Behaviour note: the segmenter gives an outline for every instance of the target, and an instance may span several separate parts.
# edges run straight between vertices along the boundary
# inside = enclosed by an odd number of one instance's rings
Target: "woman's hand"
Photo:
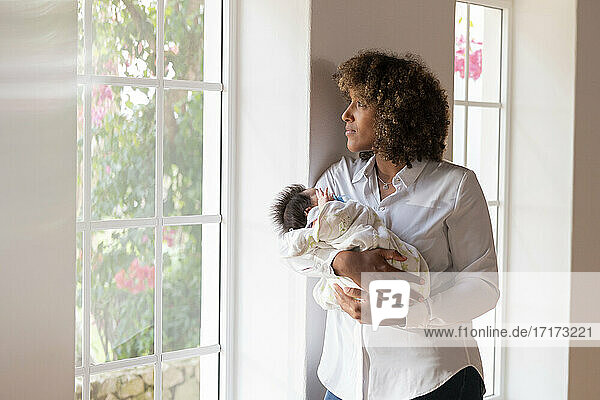
[[[362,324],[371,324],[371,308],[368,293],[360,289],[347,287],[343,289],[337,284],[333,284],[335,290],[334,294],[338,303],[343,311]],[[404,319],[385,319],[380,324],[381,326],[398,325],[404,325]]]
[[[335,293],[334,294],[337,301],[341,308],[354,319],[363,324],[371,324],[370,305],[368,294],[366,291],[355,288],[345,287],[343,290],[338,284],[334,284]]]
[[[393,277],[387,279],[400,279],[408,281],[410,283],[423,284],[425,283],[423,279],[410,273],[398,269],[389,264],[386,260],[406,261],[407,258],[403,256],[396,250],[376,248],[376,249],[361,251],[342,251],[336,255],[332,264],[335,274],[339,276],[345,276],[351,279],[358,285],[364,289],[369,286],[367,281],[363,286],[361,283],[361,273],[365,272],[374,273],[384,273],[389,272],[394,273]],[[422,301],[423,299],[419,293],[411,289],[411,293],[410,298],[415,301]],[[385,273],[381,278],[385,280]]]

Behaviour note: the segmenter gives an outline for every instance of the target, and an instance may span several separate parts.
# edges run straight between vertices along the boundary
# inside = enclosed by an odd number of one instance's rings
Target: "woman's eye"
[[[367,106],[363,103],[359,101],[357,101],[358,108],[359,107],[363,108]]]

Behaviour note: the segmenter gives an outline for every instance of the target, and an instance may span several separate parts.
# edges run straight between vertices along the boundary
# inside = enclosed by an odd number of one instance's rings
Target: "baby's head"
[[[286,187],[283,191],[279,193],[274,203],[271,208],[271,215],[275,224],[282,233],[288,232],[290,230],[304,228],[307,224],[307,216],[309,211],[314,207],[318,205],[318,200],[315,188],[306,188],[300,184],[293,184]]]

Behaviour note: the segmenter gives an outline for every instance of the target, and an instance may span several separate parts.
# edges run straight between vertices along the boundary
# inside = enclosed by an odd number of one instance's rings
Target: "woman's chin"
[[[356,144],[349,142],[347,144],[347,149],[351,152],[356,153],[364,151],[366,151],[369,149],[365,149],[364,146],[357,146]]]

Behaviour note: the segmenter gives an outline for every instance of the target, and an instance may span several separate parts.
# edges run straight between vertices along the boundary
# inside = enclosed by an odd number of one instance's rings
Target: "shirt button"
[[[379,211],[384,211],[385,209],[385,207],[379,207]]]

